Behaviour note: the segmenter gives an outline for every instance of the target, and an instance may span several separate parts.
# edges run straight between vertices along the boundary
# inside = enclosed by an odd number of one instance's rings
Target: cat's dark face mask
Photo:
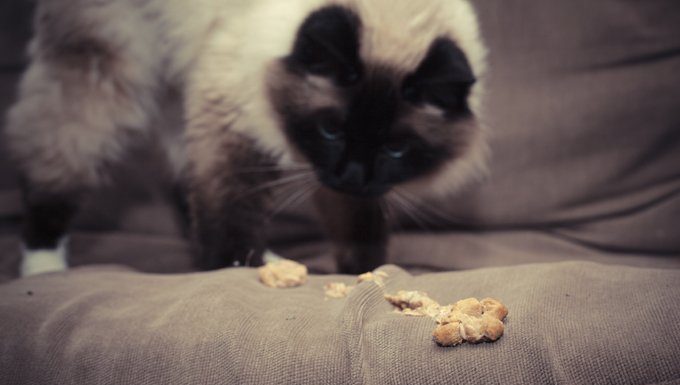
[[[291,55],[282,60],[282,68],[270,82],[273,104],[283,121],[283,128],[290,142],[313,166],[321,182],[334,190],[358,196],[380,196],[396,185],[433,173],[445,163],[457,157],[465,146],[466,130],[457,128],[455,123],[471,116],[466,100],[474,78],[464,53],[448,37],[434,40],[417,70],[405,74],[399,69],[362,63],[359,57],[361,22],[353,12],[339,6],[330,6],[312,13],[300,27]],[[309,77],[322,79],[332,87],[310,92]],[[314,99],[331,98],[338,102],[320,106]],[[315,97],[314,92],[326,92]]]

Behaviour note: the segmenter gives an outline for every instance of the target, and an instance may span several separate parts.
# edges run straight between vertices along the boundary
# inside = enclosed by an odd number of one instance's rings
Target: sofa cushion
[[[430,202],[420,215],[427,217],[425,229],[403,214],[396,229],[405,233],[396,238],[391,253],[391,262],[442,269],[479,267],[495,264],[581,258],[638,265],[644,256],[655,256],[650,265],[665,266],[680,254],[680,115],[676,112],[680,99],[680,30],[680,2],[673,0],[638,1],[602,0],[595,3],[589,0],[490,0],[474,2],[480,13],[482,30],[490,49],[490,69],[488,81],[487,121],[493,132],[491,175],[484,181],[442,202]],[[148,271],[182,271],[190,265],[186,244],[182,242],[164,181],[143,156],[122,170],[115,186],[101,193],[81,212],[73,239],[73,263],[120,262]],[[315,258],[330,249],[307,207],[287,211],[275,219],[271,230],[272,248],[286,256],[308,260],[320,271],[333,271],[331,260]],[[15,83],[24,58],[20,51],[28,35],[30,3],[14,0],[1,4],[0,15],[9,22],[0,24],[0,110],[3,114],[13,97]],[[18,251],[16,239],[20,203],[14,176],[0,152],[0,243],[7,246],[1,249],[0,281],[16,274]],[[438,234],[426,236],[422,242],[411,242],[420,230],[437,230]],[[426,248],[427,253],[413,253]]]
[[[469,297],[496,297],[509,307],[505,335],[497,342],[446,348],[436,347],[431,338],[434,320],[397,315],[383,297],[383,292],[375,283],[362,283],[344,299],[324,300],[323,285],[332,281],[353,282],[353,276],[312,276],[305,286],[289,289],[271,289],[258,282],[256,269],[244,268],[180,275],[148,275],[117,268],[86,268],[14,281],[0,286],[0,372],[6,384],[192,384],[196,383],[283,384],[408,384],[493,383],[516,384],[543,383],[586,384],[602,383],[645,384],[680,381],[678,347],[680,343],[680,308],[675,305],[680,294],[680,270],[662,270],[603,265],[587,262],[566,262],[412,276],[393,265],[380,268],[389,274],[385,291],[424,290],[442,304]]]

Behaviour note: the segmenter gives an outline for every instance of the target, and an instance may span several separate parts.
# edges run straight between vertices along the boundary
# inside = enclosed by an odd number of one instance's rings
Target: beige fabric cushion
[[[440,215],[431,215],[425,230],[438,230],[437,234],[420,237],[421,229],[405,216],[398,227],[406,234],[395,237],[390,262],[439,269],[452,269],[576,258],[635,265],[680,266],[680,116],[677,112],[680,96],[680,2],[674,0],[634,1],[610,0],[489,0],[473,2],[479,11],[483,33],[490,47],[490,72],[488,94],[488,121],[494,133],[491,175],[487,180],[444,202],[431,203]],[[147,271],[174,272],[190,270],[188,250],[180,235],[158,168],[139,158],[121,172],[116,184],[87,205],[78,221],[73,241],[73,264],[112,262],[128,264]],[[277,218],[270,232],[274,251],[309,262],[318,271],[334,271],[329,248],[312,216],[304,210],[287,212]],[[0,73],[0,107],[3,111],[13,97],[13,88],[21,62],[20,41],[28,36],[26,2],[2,2],[0,15],[9,22],[0,24],[0,52],[6,52]],[[18,250],[15,238],[20,202],[12,176],[0,153],[0,281],[16,274]],[[454,218],[453,224],[439,220],[443,214]]]
[[[535,384],[551,383],[574,384],[647,384],[680,381],[679,324],[680,270],[659,270],[570,262],[412,276],[393,265],[382,268],[389,274],[386,291],[424,290],[439,302],[447,303],[468,297],[497,297],[509,307],[505,334],[497,343],[440,348],[430,339],[435,323],[428,318],[413,318],[394,313],[375,283],[363,283],[344,299],[324,300],[323,285],[331,281],[354,282],[353,276],[312,276],[306,285],[292,289],[272,289],[258,283],[256,270],[243,268],[187,275],[147,275],[118,269],[88,268],[16,281],[0,286],[0,382],[10,384],[262,384],[267,383],[290,384]]]

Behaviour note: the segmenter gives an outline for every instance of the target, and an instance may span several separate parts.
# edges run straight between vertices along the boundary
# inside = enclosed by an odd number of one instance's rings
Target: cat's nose
[[[358,187],[362,186],[365,182],[365,173],[364,168],[359,162],[350,161],[346,165],[340,177],[341,183],[347,186]]]

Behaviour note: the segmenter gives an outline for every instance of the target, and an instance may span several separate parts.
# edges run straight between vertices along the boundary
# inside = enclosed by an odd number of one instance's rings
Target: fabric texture
[[[637,1],[603,0],[595,4],[587,0],[564,1],[491,0],[475,2],[484,36],[488,44],[490,65],[485,119],[493,132],[491,173],[487,179],[442,202],[428,202],[417,211],[418,221],[403,213],[395,227],[389,262],[403,266],[442,270],[577,259],[642,266],[680,267],[680,114],[676,113],[680,100],[680,3],[674,0]],[[141,147],[117,173],[114,185],[99,191],[84,205],[71,238],[73,264],[120,263],[150,272],[190,272],[189,251],[168,194],[169,182],[159,170],[156,153]],[[271,249],[287,257],[303,260],[317,272],[334,272],[329,246],[309,204],[280,214],[269,228]],[[4,110],[12,100],[17,77],[25,61],[20,49],[28,36],[29,2],[11,0],[2,3],[1,48],[4,53],[1,70],[0,107]],[[16,277],[19,256],[16,235],[21,203],[11,169],[0,153],[0,243],[3,247],[0,262],[0,281]]]
[[[352,276],[313,276],[302,288],[272,289],[259,283],[255,269],[243,268],[185,275],[146,275],[119,269],[87,268],[16,281],[0,286],[0,342],[0,373],[7,384],[195,384],[199,383],[278,384],[526,384],[537,383],[580,384],[643,384],[680,382],[678,306],[680,270],[649,269],[602,265],[585,262],[569,262],[411,276],[393,265],[380,269],[388,273],[385,291],[424,290],[440,303],[451,303],[466,297],[497,297],[510,308],[504,336],[496,342],[441,349],[430,338],[436,324],[429,318],[409,317],[395,313],[379,287],[369,281],[358,286],[347,298],[324,300],[323,285],[334,280],[353,284]]]

